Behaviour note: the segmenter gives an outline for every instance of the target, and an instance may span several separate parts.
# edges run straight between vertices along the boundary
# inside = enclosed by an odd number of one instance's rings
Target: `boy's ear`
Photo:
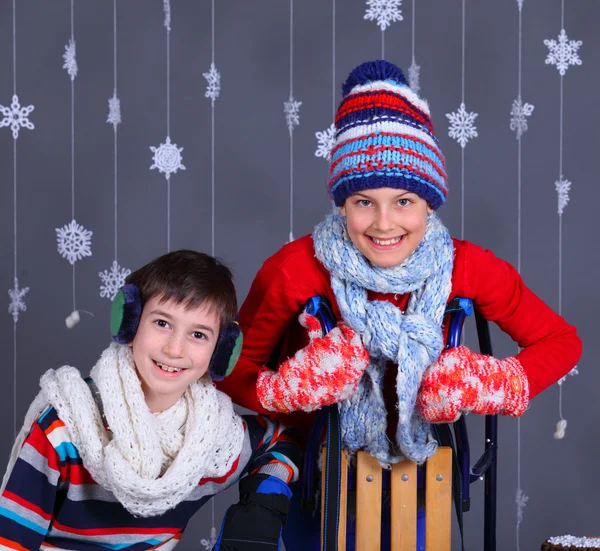
[[[132,343],[138,328],[142,311],[142,304],[141,295],[138,288],[132,284],[126,284],[118,292],[113,301],[111,309],[110,324],[112,339],[116,342],[122,344],[128,344]]]

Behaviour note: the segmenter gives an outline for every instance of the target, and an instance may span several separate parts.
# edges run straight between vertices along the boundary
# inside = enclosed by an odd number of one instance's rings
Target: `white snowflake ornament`
[[[11,127],[13,137],[16,141],[18,137],[20,128],[34,129],[34,125],[29,121],[28,116],[34,109],[33,105],[26,106],[22,107],[19,103],[18,95],[13,95],[10,107],[7,107],[0,105],[0,111],[3,117],[0,121],[0,128],[5,127]]]
[[[87,230],[73,219],[70,223],[60,228],[56,228],[57,240],[57,248],[60,255],[68,260],[71,265],[84,257],[92,255],[91,250],[91,241],[92,231]]]
[[[171,30],[171,7],[170,0],[163,0],[163,9],[165,14],[164,25],[168,32],[172,31]]]
[[[186,167],[182,163],[182,158],[181,153],[184,147],[178,148],[176,144],[171,143],[170,137],[167,136],[165,143],[161,143],[158,147],[149,147],[154,154],[153,157],[153,163],[149,169],[158,169],[159,173],[164,173],[166,180],[170,180],[171,174],[175,174],[179,170],[186,170]]]
[[[216,543],[217,539],[216,528],[212,526],[209,539],[201,539],[200,543],[206,550],[210,550],[213,549],[213,548]]]
[[[210,69],[207,73],[203,73],[203,77],[207,80],[207,88],[205,94],[205,98],[210,98],[213,103],[219,96],[221,88],[220,81],[220,73],[218,72],[214,63],[211,63]]]
[[[534,109],[534,105],[527,103],[523,103],[520,96],[514,100],[511,109],[510,129],[516,132],[517,139],[520,139],[523,134],[528,128],[528,126],[526,117],[530,117]]]
[[[27,309],[26,305],[24,301],[24,297],[30,289],[28,287],[24,288],[19,288],[18,280],[15,276],[13,289],[9,289],[8,292],[10,300],[8,311],[12,316],[14,323],[17,323],[19,316],[19,312],[21,311],[25,312]]]
[[[515,498],[515,503],[517,507],[517,526],[521,523],[523,519],[523,513],[529,498],[522,490],[522,489],[518,487]]]
[[[470,139],[478,137],[478,134],[474,122],[478,114],[473,112],[467,112],[465,108],[465,104],[462,102],[458,110],[452,113],[446,114],[446,115],[450,122],[449,132],[449,136],[454,139],[464,148]]]
[[[106,122],[113,125],[114,130],[117,131],[117,125],[121,123],[121,116],[120,101],[116,94],[116,90],[113,94],[113,97],[109,98],[109,114]]]
[[[563,384],[567,379],[568,376],[574,376],[579,374],[578,368],[577,364],[573,369],[570,370],[567,374],[557,381],[557,383],[559,386]]]
[[[561,176],[559,180],[555,182],[555,188],[557,192],[558,198],[558,212],[559,216],[562,216],[564,209],[567,205],[570,199],[569,195],[571,186],[571,182],[565,179]]]
[[[63,68],[67,70],[71,80],[73,81],[77,75],[78,71],[78,68],[76,60],[76,50],[75,41],[71,38],[68,43],[65,47],[65,51],[63,55],[64,65],[63,63]]]
[[[570,65],[582,65],[582,62],[577,53],[583,41],[568,40],[568,36],[563,28],[558,36],[558,40],[550,39],[544,40],[544,44],[549,48],[549,52],[545,62],[546,64],[555,65],[561,76],[564,76]]]
[[[318,141],[318,146],[315,152],[315,156],[325,158],[328,162],[331,158],[331,152],[335,144],[335,137],[336,132],[335,125],[332,123],[329,128],[321,132],[316,132],[315,134]]]
[[[400,10],[402,0],[367,0],[367,9],[364,18],[365,20],[376,21],[381,30],[383,31],[395,21],[399,21],[404,20]]]
[[[289,100],[284,103],[284,112],[286,120],[286,124],[291,135],[294,128],[299,125],[299,110],[302,103],[297,101],[293,98],[292,94],[290,94]]]
[[[523,4],[524,0],[517,0],[518,7],[519,11],[522,11]]]
[[[420,90],[420,66],[416,62],[414,58],[413,58],[412,62],[408,70],[408,78],[409,86],[414,93],[418,94]]]
[[[112,262],[111,268],[99,273],[99,276],[102,281],[102,285],[100,287],[100,297],[108,298],[112,301],[120,289],[125,283],[125,279],[131,274],[131,270],[121,267],[116,260]]]

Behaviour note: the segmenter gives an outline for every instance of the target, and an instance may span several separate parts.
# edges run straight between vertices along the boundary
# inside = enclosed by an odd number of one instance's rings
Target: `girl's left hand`
[[[519,361],[513,357],[502,360],[476,353],[463,346],[443,351],[439,358],[424,373],[417,399],[417,406],[422,417],[432,423],[450,423],[456,421],[463,412],[472,412],[483,415],[494,414],[510,415],[514,417],[522,415],[527,408],[529,400],[529,387],[528,380]]]

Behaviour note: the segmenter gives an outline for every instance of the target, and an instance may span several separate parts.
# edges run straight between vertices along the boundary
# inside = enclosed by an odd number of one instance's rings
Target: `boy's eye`
[[[364,199],[360,199],[356,202],[361,206],[366,207],[371,206],[371,201]]]
[[[169,326],[168,322],[162,319],[159,319],[154,321],[154,323],[158,326],[162,328],[165,328]]]
[[[408,199],[399,199],[398,202],[399,205],[402,206],[407,206],[412,202]]]
[[[197,332],[197,331],[192,333],[194,339],[198,339],[203,340],[207,338],[205,334],[201,332]]]

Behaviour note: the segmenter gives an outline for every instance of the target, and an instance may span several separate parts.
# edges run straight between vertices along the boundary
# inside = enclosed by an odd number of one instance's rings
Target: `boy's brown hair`
[[[155,297],[160,297],[161,302],[172,300],[178,304],[184,304],[188,310],[205,304],[215,311],[219,317],[221,330],[237,316],[237,299],[230,269],[218,259],[200,252],[182,249],[165,254],[153,260],[128,276],[125,282],[133,284],[140,290],[142,304]]]

